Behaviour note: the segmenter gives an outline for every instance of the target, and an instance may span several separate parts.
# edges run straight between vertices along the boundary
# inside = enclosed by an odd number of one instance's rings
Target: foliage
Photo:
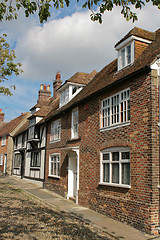
[[[1,22],[4,19],[9,20],[16,19],[18,15],[17,16],[18,9],[19,11],[22,7],[24,9],[26,17],[37,12],[38,12],[39,18],[41,23],[43,23],[43,21],[47,21],[48,17],[50,17],[51,13],[51,8],[55,6],[56,9],[63,8],[65,4],[68,8],[70,4],[70,0],[31,0],[33,1],[27,0],[16,0],[14,5],[12,1],[13,0],[2,0],[0,4],[0,18]],[[137,20],[137,16],[135,12],[132,12],[131,8],[132,6],[137,9],[141,9],[143,5],[151,1],[149,0],[144,0],[146,1],[138,0],[84,0],[87,1],[82,4],[82,8],[87,8],[91,10],[92,11],[91,18],[94,21],[98,21],[102,24],[102,14],[106,11],[112,11],[113,7],[116,6],[120,6],[121,8],[121,13],[127,21],[131,19],[134,21]],[[151,0],[152,4],[156,6],[160,9],[160,0]],[[93,9],[98,6],[99,7],[99,11],[94,13]],[[79,2],[79,0],[76,1]]]
[[[14,59],[16,58],[14,50],[10,50],[10,46],[9,45],[6,41],[6,34],[3,34],[3,37],[0,37],[0,83],[4,82],[9,79],[7,78],[13,74],[18,75],[22,72],[21,68],[21,64],[19,63],[14,63]],[[2,93],[6,95],[12,95],[11,90],[16,88],[15,87],[14,85],[8,88],[1,86],[0,87],[0,94],[2,94]]]

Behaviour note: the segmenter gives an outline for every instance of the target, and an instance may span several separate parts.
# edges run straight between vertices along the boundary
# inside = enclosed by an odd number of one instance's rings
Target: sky
[[[134,24],[132,21],[127,22],[120,13],[120,8],[116,7],[110,12],[106,12],[103,16],[103,23],[93,22],[90,19],[91,11],[82,9],[78,4],[71,4],[70,8],[66,8],[59,10],[53,10],[51,17],[44,24],[40,24],[37,15],[26,18],[23,12],[19,12],[18,20],[8,22],[4,21],[0,23],[0,34],[6,33],[10,47],[15,50],[16,56],[16,62],[22,62],[22,68],[24,72],[18,77],[13,76],[2,85],[7,87],[14,84],[16,85],[16,89],[13,93],[13,96],[8,96],[0,95],[0,107],[5,114],[5,122],[8,122],[22,113],[27,112],[37,103],[38,93],[41,84],[46,84],[51,86],[51,90],[53,95],[53,82],[55,79],[56,73],[60,71],[62,82],[73,76],[77,72],[85,72],[89,73],[94,70],[99,71],[117,57],[117,53],[114,48],[115,44],[129,32],[134,26],[150,31],[156,31],[160,26],[160,10],[150,4],[137,11],[138,19]]]

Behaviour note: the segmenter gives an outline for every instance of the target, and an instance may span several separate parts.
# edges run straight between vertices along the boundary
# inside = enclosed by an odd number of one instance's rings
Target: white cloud
[[[90,11],[75,13],[71,16],[67,16],[62,19],[54,20],[46,23],[42,26],[35,26],[31,27],[18,39],[16,51],[18,57],[23,64],[24,72],[23,77],[27,79],[31,79],[39,81],[50,81],[54,78],[57,71],[61,71],[62,75],[65,79],[71,76],[77,71],[91,72],[94,69],[99,70],[110,61],[116,57],[116,54],[114,48],[115,43],[121,38],[132,28],[136,25],[149,30],[156,30],[160,21],[159,10],[148,5],[138,12],[139,20],[135,25],[131,22],[127,23],[120,14],[120,10],[118,7],[111,12],[106,13],[103,18],[103,25],[90,20]],[[152,14],[155,17],[151,17]]]
[[[51,84],[51,80],[55,78],[57,71],[61,71],[63,80],[65,80],[72,76],[77,71],[91,72],[93,69],[100,70],[117,56],[113,46],[131,29],[135,26],[151,31],[154,31],[159,28],[160,18],[159,10],[150,4],[138,11],[139,21],[134,24],[131,22],[126,22],[120,13],[120,9],[117,7],[111,12],[106,13],[103,18],[103,24],[90,21],[90,11],[78,12],[60,19],[49,21],[41,26],[37,21],[37,17],[25,18],[22,12],[18,21],[10,22],[9,23],[3,22],[1,24],[0,32],[7,32],[12,44],[16,44],[16,49],[17,60],[23,63],[24,74],[20,76],[23,81],[18,80],[16,84],[17,89],[14,93],[14,96],[10,98],[0,96],[1,108],[7,107],[8,113],[10,119],[17,116],[20,113],[26,111],[36,103],[40,83],[44,83]]]

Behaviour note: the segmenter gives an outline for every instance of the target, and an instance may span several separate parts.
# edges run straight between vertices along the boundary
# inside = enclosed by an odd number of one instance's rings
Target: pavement
[[[108,233],[116,239],[119,240],[148,240],[153,239],[160,240],[160,236],[152,236],[142,232],[132,227],[125,224],[112,219],[108,217],[91,210],[85,207],[75,204],[72,200],[68,200],[53,192],[45,189],[38,185],[28,180],[13,176],[2,176],[4,177],[0,177],[0,182],[5,182],[10,184],[16,188],[21,189],[25,192],[33,196],[49,205],[53,207],[53,206],[60,210],[73,215],[74,216],[79,217],[84,219],[97,228],[98,228],[103,231]]]

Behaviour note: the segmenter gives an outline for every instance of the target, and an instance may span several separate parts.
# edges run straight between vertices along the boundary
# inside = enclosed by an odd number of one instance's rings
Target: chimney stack
[[[56,98],[58,97],[59,93],[58,94],[57,90],[61,85],[62,84],[61,75],[59,71],[56,75],[56,79],[53,83],[53,97]]]
[[[0,109],[0,125],[4,123],[4,115],[6,114],[2,113],[2,109]]]
[[[38,97],[37,103],[41,102],[39,101],[44,101],[49,100],[49,99],[51,96],[50,85],[45,86],[47,85],[45,84],[43,85],[42,83],[40,86],[40,89],[38,93],[39,94]]]

